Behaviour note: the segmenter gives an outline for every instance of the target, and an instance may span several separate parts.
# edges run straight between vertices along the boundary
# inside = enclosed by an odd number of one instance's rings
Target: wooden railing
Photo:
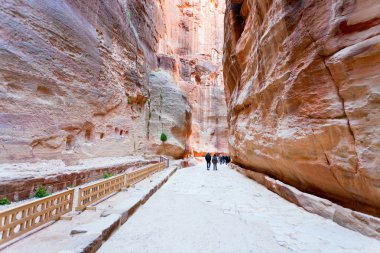
[[[75,192],[74,188],[66,191],[18,206],[0,212],[0,244],[4,243],[30,231],[50,221],[59,219],[63,215],[72,211]],[[94,204],[104,198],[126,187],[133,185],[154,173],[168,167],[168,162],[167,158],[160,158],[161,162],[146,167],[142,169],[125,174],[118,175],[89,185],[84,187],[80,187],[78,191],[78,200],[76,210],[81,211]]]
[[[92,204],[109,195],[121,190],[125,184],[125,174],[115,176],[87,186],[79,188],[78,197],[78,203],[76,209],[78,211],[82,211],[88,206]]]
[[[122,188],[130,186],[142,180],[148,176],[154,173],[167,167],[167,161],[165,161],[160,163],[154,164],[140,170],[131,172],[117,176],[106,179],[79,189],[78,196],[78,200],[76,210],[81,211],[85,209],[89,206],[97,202],[103,198],[116,192],[121,190]]]
[[[160,156],[160,162],[165,162],[168,164],[165,166],[169,167],[169,158],[168,158],[164,156]]]
[[[37,200],[6,210],[0,212],[0,244],[4,243],[12,239],[28,232],[50,221],[59,219],[63,215],[71,211],[73,206],[74,192],[74,188],[60,193]]]
[[[152,165],[140,170],[135,171],[127,173],[126,176],[126,186],[128,186],[128,187],[135,184],[140,181],[144,179],[148,176],[167,167],[167,163],[166,161],[156,164]]]

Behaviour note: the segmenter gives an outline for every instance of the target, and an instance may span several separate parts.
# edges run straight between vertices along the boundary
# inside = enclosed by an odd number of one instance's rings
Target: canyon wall
[[[250,0],[228,0],[225,19],[224,69],[225,89],[227,98],[230,133],[229,142],[234,162],[247,168],[268,174],[302,190],[330,198],[352,208],[380,215],[380,130],[379,126],[380,108],[380,3],[375,0],[336,0],[314,1]]]
[[[172,72],[181,90],[186,94],[192,109],[192,133],[189,143],[189,151],[196,155],[201,155],[205,152],[227,152],[227,123],[226,119],[227,113],[224,93],[222,69],[223,31],[223,25],[225,6],[225,0],[167,0],[161,1],[163,12],[165,16],[165,32],[160,44],[159,49],[161,56],[159,61],[160,67]]]
[[[32,161],[40,159],[60,159],[69,160],[87,157],[110,156],[119,156],[146,149],[147,145],[146,139],[145,105],[148,98],[147,87],[149,69],[157,67],[156,51],[158,38],[163,26],[159,8],[151,1],[150,5],[145,5],[138,1],[106,1],[94,1],[90,4],[82,1],[2,1],[0,9],[1,28],[0,61],[1,99],[0,103],[1,113],[0,122],[1,130],[0,161]],[[157,26],[149,26],[154,22]]]
[[[0,109],[0,163],[13,162],[37,161],[43,159],[62,159],[69,163],[82,158],[113,156],[142,153],[153,154],[166,154],[178,158],[191,151],[191,134],[208,138],[212,146],[227,146],[214,141],[220,132],[226,140],[226,109],[209,101],[198,107],[194,101],[199,97],[205,100],[218,96],[218,101],[224,101],[221,68],[221,55],[223,34],[215,31],[214,21],[209,21],[207,12],[211,10],[219,15],[209,16],[222,24],[224,5],[219,5],[214,1],[195,1],[115,0],[105,1],[95,0],[90,3],[76,0],[44,1],[16,1],[0,0]],[[214,106],[220,109],[199,117],[203,108],[210,110]],[[160,140],[161,132],[165,132],[169,139],[164,144]],[[173,58],[176,70],[168,68]],[[202,132],[197,126],[203,122]],[[207,133],[209,126],[214,129]],[[215,32],[209,37],[209,31]],[[224,123],[218,123],[220,117]],[[160,103],[160,95],[164,101]],[[217,46],[215,40],[218,35]]]

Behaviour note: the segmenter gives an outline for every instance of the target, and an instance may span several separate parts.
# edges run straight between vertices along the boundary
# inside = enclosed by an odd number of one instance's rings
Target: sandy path
[[[180,170],[126,223],[102,246],[98,252],[227,252],[269,252],[273,253],[290,252],[322,252],[326,253],[351,252],[373,253],[380,252],[380,242],[342,227],[331,221],[310,213],[284,200],[260,185],[223,165],[218,171],[206,171],[202,165]]]

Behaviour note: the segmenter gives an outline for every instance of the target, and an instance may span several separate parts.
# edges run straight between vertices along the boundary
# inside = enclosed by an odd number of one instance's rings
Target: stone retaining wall
[[[76,186],[100,179],[102,178],[105,173],[120,174],[133,167],[137,167],[147,165],[152,163],[156,163],[156,161],[137,161],[139,162],[134,162],[100,168],[95,169],[90,167],[84,170],[53,175],[47,177],[19,179],[0,182],[0,199],[5,197],[11,201],[15,201],[27,199],[33,197],[37,188],[41,186],[47,188],[50,193],[56,192],[68,188],[66,187]]]

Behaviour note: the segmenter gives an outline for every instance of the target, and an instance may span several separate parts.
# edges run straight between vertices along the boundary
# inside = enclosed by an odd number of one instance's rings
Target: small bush
[[[9,205],[10,203],[10,201],[5,197],[0,200],[0,205]]]
[[[106,179],[110,178],[111,177],[115,175],[111,173],[105,173],[104,175],[103,173],[103,178]]]
[[[41,198],[49,196],[50,194],[47,189],[41,186],[40,188],[39,186],[35,193],[35,197],[37,198]]]
[[[127,9],[125,12],[125,14],[129,22],[131,19],[131,14],[129,10]]]
[[[167,141],[168,138],[167,137],[165,133],[161,133],[160,140],[163,142]]]

